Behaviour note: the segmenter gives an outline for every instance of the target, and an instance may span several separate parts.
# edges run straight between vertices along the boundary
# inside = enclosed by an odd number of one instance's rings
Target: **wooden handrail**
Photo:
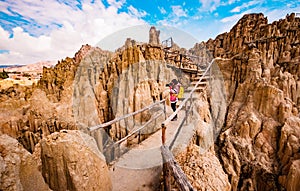
[[[133,116],[142,112],[146,110],[150,109],[156,105],[160,104],[166,101],[164,98],[163,100],[162,100],[158,102],[156,102],[143,108],[139,110],[125,115],[117,118],[108,122],[94,126],[88,128],[89,131],[93,131],[99,129],[99,128],[103,128],[111,125],[119,121],[129,117]]]
[[[148,121],[147,122],[137,129],[136,129],[130,133],[126,136],[114,143],[116,145],[126,140],[127,139],[135,133],[141,130],[147,126],[149,124],[155,119],[159,117],[160,116],[165,112],[163,111],[162,111],[159,113],[154,117]]]
[[[161,152],[163,159],[163,173],[165,190],[171,190],[170,176],[173,176],[178,187],[180,191],[190,191],[194,190],[192,186],[188,180],[186,176],[180,167],[176,162],[172,153],[170,150],[174,144],[175,140],[178,135],[180,130],[184,123],[187,119],[192,106],[192,102],[190,102],[190,107],[186,113],[184,118],[181,122],[179,127],[176,132],[175,135],[171,141],[170,147],[165,145],[166,140],[165,133],[167,127],[166,126],[178,113],[183,107],[184,105],[186,106],[188,100],[193,100],[192,96],[194,92],[204,77],[211,69],[212,64],[214,63],[215,59],[213,59],[208,66],[205,71],[196,84],[192,90],[188,95],[182,102],[172,115],[171,115],[161,124],[162,130],[162,141]],[[211,71],[210,74],[211,76]]]
[[[189,181],[187,177],[176,161],[172,153],[169,149],[169,148],[163,145],[162,147],[161,145],[161,152],[163,160],[163,165],[164,163],[163,169],[164,167],[164,172],[169,172],[168,174],[164,174],[164,178],[167,179],[169,179],[168,175],[172,174],[177,185],[179,190],[182,191],[194,191],[194,189]],[[171,188],[166,188],[166,190],[171,190]],[[169,187],[172,185],[164,185]]]
[[[191,97],[193,93],[194,93],[196,89],[199,85],[200,83],[204,78],[204,77],[210,69],[210,68],[216,59],[213,59],[208,66],[205,71],[196,84],[192,90],[188,95],[181,103],[179,106],[172,115],[169,116],[162,124],[165,126],[176,116],[186,103]]]

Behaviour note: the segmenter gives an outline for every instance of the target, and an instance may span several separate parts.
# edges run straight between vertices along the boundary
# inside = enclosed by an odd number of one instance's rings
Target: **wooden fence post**
[[[166,127],[163,123],[162,125],[162,145],[165,145],[165,139],[166,141],[165,136]]]
[[[163,190],[165,191],[169,191],[171,190],[171,186],[170,177],[168,166],[168,162],[165,158],[163,153],[162,151],[163,167]],[[165,124],[162,123],[162,147],[166,146],[165,145],[166,137],[165,139],[165,134],[166,128]]]
[[[163,164],[163,175],[164,185],[164,189],[162,190],[166,191],[170,191],[171,189],[171,179],[168,165],[170,164],[166,161],[164,161]]]

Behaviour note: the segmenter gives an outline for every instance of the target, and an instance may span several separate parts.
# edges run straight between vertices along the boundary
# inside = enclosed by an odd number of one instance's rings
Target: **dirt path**
[[[127,190],[134,191],[138,190],[143,191],[157,190],[159,188],[160,178],[162,166],[162,160],[160,147],[161,145],[161,131],[159,130],[134,148],[129,151],[116,161],[114,165],[110,169],[111,178],[113,183],[113,190],[116,191]],[[192,126],[188,125],[183,128],[176,140],[174,145],[174,149],[180,150],[186,148],[189,141],[193,136],[194,130]],[[167,125],[166,136],[166,141],[168,145],[170,142],[175,135],[176,130],[182,120],[184,115],[183,111],[181,111],[178,116],[178,121],[172,121]],[[172,114],[172,111],[168,111],[168,116]]]

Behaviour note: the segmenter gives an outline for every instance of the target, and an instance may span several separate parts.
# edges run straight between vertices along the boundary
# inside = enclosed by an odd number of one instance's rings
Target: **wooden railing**
[[[117,118],[105,123],[94,126],[88,128],[89,131],[95,131],[100,129],[107,128],[116,123],[122,120],[126,120],[127,118],[132,117],[143,112],[147,110],[149,110],[158,105],[163,104],[163,111],[159,112],[153,117],[145,123],[139,127],[135,129],[134,129],[130,132],[124,137],[115,142],[111,142],[106,145],[105,146],[103,153],[104,153],[107,161],[107,163],[109,163],[120,157],[123,154],[127,152],[127,150],[121,151],[120,146],[121,143],[127,140],[132,136],[138,135],[138,145],[141,141],[141,131],[145,128],[156,119],[164,114],[165,120],[166,118],[166,100],[164,99],[162,100],[154,103],[143,108],[139,110],[125,115]],[[124,127],[127,128],[129,127]]]
[[[195,56],[195,55],[181,53],[179,50],[176,50],[172,49],[172,48],[174,44],[172,36],[167,39],[161,42],[165,55],[165,61],[169,63],[168,64],[174,65],[175,64],[175,67],[177,67],[181,69],[186,70],[189,72],[197,73],[201,68],[202,67],[208,67],[205,65],[201,65],[198,63],[208,63],[208,59],[209,61],[211,57],[208,56],[210,55],[209,51],[206,53],[208,57]],[[171,64],[173,63],[168,61],[172,61],[175,63]]]
[[[195,56],[187,54],[180,53],[178,50],[174,50],[174,51],[168,49],[164,49],[165,55],[165,60],[168,64],[172,65],[177,68],[181,69],[190,73],[198,73],[202,66],[203,67],[208,67],[205,65],[201,65],[198,63],[206,63],[206,60],[209,58],[203,57]]]
[[[172,37],[169,37],[169,38],[163,41],[162,40],[162,45],[164,49],[169,49],[173,47],[173,41]]]
[[[125,119],[129,117],[131,117],[147,110],[149,110],[155,106],[160,104],[163,103],[164,103],[164,111],[166,114],[165,101],[166,101],[164,98],[163,100],[156,102],[141,109],[137,111],[127,114],[126,114],[122,116],[105,123],[94,126],[88,128],[89,131],[93,131],[98,129],[107,127],[115,123]]]

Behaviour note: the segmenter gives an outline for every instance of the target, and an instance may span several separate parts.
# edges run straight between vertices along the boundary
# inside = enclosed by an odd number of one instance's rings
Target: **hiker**
[[[173,79],[169,85],[170,91],[170,97],[171,107],[174,113],[176,110],[176,105],[178,101],[178,95],[180,87],[180,86],[179,82],[175,79]],[[172,120],[170,121],[176,121],[177,119],[177,113]]]

